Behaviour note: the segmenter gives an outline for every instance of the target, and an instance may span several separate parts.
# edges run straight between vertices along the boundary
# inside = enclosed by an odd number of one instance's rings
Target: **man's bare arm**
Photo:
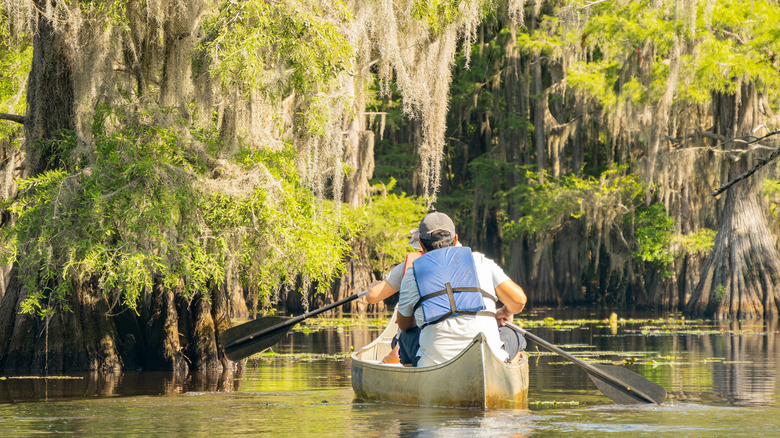
[[[379,302],[389,297],[398,291],[385,280],[377,280],[370,285],[368,292],[366,295],[366,299],[369,304],[374,304]]]
[[[521,312],[525,306],[527,298],[522,288],[513,281],[508,279],[496,287],[496,293],[499,300],[503,303],[506,308],[506,311],[513,315]]]

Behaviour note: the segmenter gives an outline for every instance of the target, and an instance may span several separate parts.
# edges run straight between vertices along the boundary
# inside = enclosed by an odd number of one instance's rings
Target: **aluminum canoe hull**
[[[481,332],[459,355],[447,362],[433,366],[415,368],[381,363],[381,359],[391,351],[390,343],[398,325],[392,322],[375,341],[351,354],[352,387],[357,398],[415,405],[481,408],[508,407],[526,409],[529,383],[528,356],[524,351],[518,363],[508,364],[494,356]]]

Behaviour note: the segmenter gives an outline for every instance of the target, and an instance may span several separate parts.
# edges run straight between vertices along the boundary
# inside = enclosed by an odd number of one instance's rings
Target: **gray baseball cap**
[[[419,226],[419,238],[422,239],[430,240],[433,232],[441,230],[449,232],[451,236],[455,236],[455,227],[453,222],[450,217],[443,213],[439,212],[431,212],[422,219]]]

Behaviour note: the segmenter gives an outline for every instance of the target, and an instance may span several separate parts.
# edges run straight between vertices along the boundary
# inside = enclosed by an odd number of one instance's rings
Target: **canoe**
[[[394,314],[389,325],[376,340],[351,354],[352,387],[358,399],[394,402],[413,405],[484,408],[508,407],[526,409],[529,384],[528,356],[524,351],[516,364],[508,364],[496,357],[487,344],[483,334],[479,333],[463,351],[451,360],[434,366],[414,368],[382,363],[381,359],[391,351],[391,340],[398,330]]]

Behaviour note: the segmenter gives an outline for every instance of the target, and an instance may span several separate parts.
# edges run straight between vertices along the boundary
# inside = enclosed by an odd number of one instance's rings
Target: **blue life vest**
[[[496,302],[496,298],[481,289],[472,252],[469,247],[448,247],[428,252],[415,260],[412,266],[420,298],[414,310],[422,306],[425,325],[433,324],[450,317],[466,314],[473,315],[486,309],[483,296]]]

